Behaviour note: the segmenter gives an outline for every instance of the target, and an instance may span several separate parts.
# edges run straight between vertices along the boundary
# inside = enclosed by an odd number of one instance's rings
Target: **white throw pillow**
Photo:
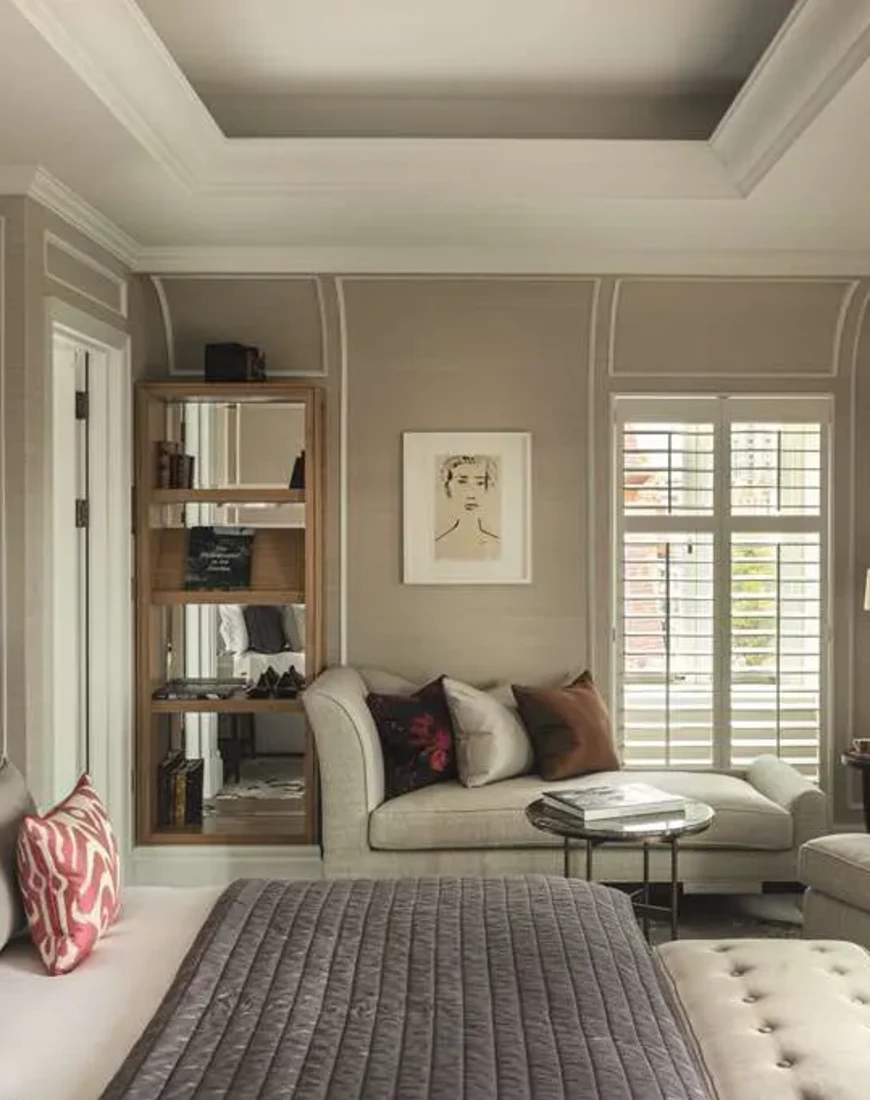
[[[242,654],[246,652],[249,647],[249,639],[242,606],[238,605],[219,605],[219,631],[227,653]]]
[[[504,692],[485,692],[457,680],[445,678],[443,684],[454,725],[457,764],[460,781],[467,787],[478,787],[526,773],[532,768],[534,758],[532,746],[515,708],[505,705],[498,696]]]

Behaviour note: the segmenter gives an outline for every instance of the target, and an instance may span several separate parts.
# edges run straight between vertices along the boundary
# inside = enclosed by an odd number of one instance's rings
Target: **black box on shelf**
[[[258,348],[237,343],[213,343],[205,345],[205,379],[211,382],[240,382],[263,381],[266,377],[265,356]]]

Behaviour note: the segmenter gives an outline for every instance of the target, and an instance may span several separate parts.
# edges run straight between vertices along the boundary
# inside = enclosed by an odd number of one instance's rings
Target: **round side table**
[[[680,838],[705,831],[713,822],[715,811],[707,804],[694,801],[687,802],[684,815],[669,817],[665,815],[594,822],[584,825],[579,820],[553,809],[541,798],[526,806],[526,816],[535,827],[563,838],[563,864],[565,878],[569,877],[569,859],[572,840],[586,842],[586,881],[593,881],[593,853],[595,848],[607,843],[642,844],[642,887],[630,895],[637,915],[641,918],[645,937],[649,940],[649,920],[651,915],[666,915],[669,919],[672,939],[678,939],[679,901],[678,845]],[[649,846],[654,843],[670,846],[670,904],[666,906],[652,905],[650,899]]]
[[[860,770],[862,782],[862,796],[865,830],[870,834],[870,753],[859,753],[852,751],[846,751],[841,756],[841,764]]]

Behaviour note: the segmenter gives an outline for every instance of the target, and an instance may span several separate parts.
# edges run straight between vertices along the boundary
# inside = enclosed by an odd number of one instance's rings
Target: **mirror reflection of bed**
[[[305,751],[306,725],[301,708],[288,711],[282,698],[263,694],[262,705],[269,708],[271,698],[276,708],[249,713],[225,713],[217,715],[218,748],[222,765],[222,785],[204,801],[203,831],[223,834],[300,836],[305,830]],[[283,677],[305,677],[305,605],[296,604],[285,607],[249,607],[238,605],[220,605],[218,609],[217,675],[243,679],[254,685],[263,684],[263,693]]]

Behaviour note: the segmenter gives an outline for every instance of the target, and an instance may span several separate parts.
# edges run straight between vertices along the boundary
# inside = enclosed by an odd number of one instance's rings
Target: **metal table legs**
[[[650,929],[650,916],[655,915],[665,915],[669,919],[671,940],[679,939],[679,899],[678,837],[674,836],[664,841],[670,848],[670,880],[668,905],[655,905],[651,903],[650,860],[650,848],[648,842],[643,843],[642,857],[643,861],[643,875],[641,888],[632,892],[630,896],[636,913],[641,919],[644,937],[649,941]],[[585,845],[586,881],[593,882],[593,854],[595,848],[606,841],[594,841],[586,840]],[[565,837],[563,849],[563,865],[564,877],[570,877],[570,839]]]

